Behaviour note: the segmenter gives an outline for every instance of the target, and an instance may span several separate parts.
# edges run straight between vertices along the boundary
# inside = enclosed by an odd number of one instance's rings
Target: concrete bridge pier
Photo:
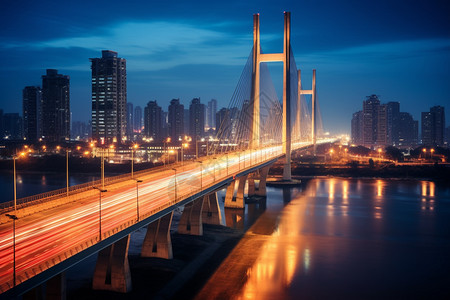
[[[202,211],[204,199],[205,198],[201,197],[185,205],[183,212],[178,225],[178,233],[182,234],[199,235],[203,235],[202,216]]]
[[[237,180],[232,181],[228,187],[226,193],[224,206],[228,208],[244,208],[245,206],[244,197],[244,193],[245,185],[248,175],[247,175],[240,177],[237,179],[238,183],[237,194],[236,192],[236,197],[234,197],[235,185],[235,181]]]
[[[256,195],[265,197],[267,195],[266,188],[267,177],[270,169],[271,165],[264,167],[259,170],[260,180],[258,188],[256,191]]]
[[[93,290],[107,290],[124,293],[131,291],[132,285],[131,280],[131,276],[128,259],[128,252],[130,237],[129,235],[102,250],[98,254],[97,262],[94,273],[93,284]]]
[[[141,255],[143,257],[155,257],[169,259],[173,258],[172,246],[170,232],[171,224],[173,215],[173,211],[148,225],[146,235],[142,246]]]
[[[213,192],[206,196],[204,196],[202,218],[203,223],[206,224],[221,225],[222,218],[221,217],[220,209],[216,192]]]
[[[38,300],[42,299],[51,300],[66,300],[66,276],[64,271],[48,280],[47,282],[36,287],[32,289],[25,293],[22,297],[23,300]]]

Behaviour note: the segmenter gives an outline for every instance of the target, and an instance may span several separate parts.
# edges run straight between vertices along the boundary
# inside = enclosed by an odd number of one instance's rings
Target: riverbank
[[[392,164],[360,165],[326,164],[312,164],[292,163],[292,175],[296,177],[312,178],[320,176],[325,176],[349,178],[381,178],[386,179],[390,178],[409,179],[419,179],[439,181],[447,181],[450,177],[450,165],[439,164],[429,165],[397,165]],[[282,175],[283,169],[283,165],[277,162],[270,170],[270,175]]]

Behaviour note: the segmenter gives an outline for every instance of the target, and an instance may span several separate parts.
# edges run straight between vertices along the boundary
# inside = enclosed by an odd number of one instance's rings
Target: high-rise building
[[[363,111],[359,111],[355,113],[353,113],[351,124],[351,137],[352,143],[356,145],[360,145],[363,144],[363,131],[362,133],[363,127]]]
[[[22,125],[22,119],[19,115],[18,113],[5,113],[3,116],[4,134],[3,138],[5,139],[14,140],[22,140],[23,138]]]
[[[190,121],[190,136],[191,136],[193,140],[203,137],[204,133],[205,123],[205,105],[200,103],[200,98],[193,98],[190,105],[189,109]]]
[[[118,57],[117,51],[103,50],[101,58],[91,58],[92,82],[92,137],[95,139],[102,139],[111,142],[113,141],[122,142],[126,135],[126,126],[127,118],[126,114],[127,94],[126,60]]]
[[[89,127],[87,123],[79,121],[74,121],[73,123],[72,121],[72,126],[71,135],[72,139],[77,140],[81,140],[88,141],[90,132]]]
[[[447,146],[447,148],[450,144],[450,126],[449,126],[445,128],[444,140],[444,144],[448,145]]]
[[[160,106],[159,107],[156,100],[154,101],[149,101],[147,105],[144,109],[144,129],[146,137],[152,137],[156,141],[160,141],[163,139],[162,130],[162,110]]]
[[[210,99],[212,100],[207,103],[206,111],[205,126],[205,131],[209,131],[211,128],[214,132],[216,129],[216,122],[217,104],[217,100],[215,99]]]
[[[216,126],[217,138],[221,139],[222,140],[228,139],[231,132],[231,121],[230,110],[226,108],[221,108],[216,114]]]
[[[134,121],[133,115],[134,117],[133,104],[134,103],[128,102],[127,103],[127,136],[129,140],[132,140],[134,131],[133,128],[134,124],[133,119]]]
[[[404,112],[400,112],[399,115],[398,138],[398,146],[401,147],[409,146],[413,146],[417,145],[418,141],[418,121],[413,119],[410,113]]]
[[[36,142],[42,135],[42,92],[39,86],[28,86],[23,89],[23,100],[22,104],[23,112],[23,130],[24,138],[28,141],[32,142]]]
[[[54,69],[47,69],[46,74],[42,76],[42,135],[45,140],[57,142],[68,140],[70,139],[70,77],[66,75],[58,74],[58,71]]]
[[[376,145],[379,146],[386,146],[388,143],[388,115],[387,106],[386,104],[382,104],[378,106],[378,111],[377,132]]]
[[[366,96],[366,101],[363,102],[363,145],[367,147],[371,147],[376,144],[377,139],[378,135],[378,113],[380,101],[376,95]]]
[[[189,131],[189,125],[190,127],[189,120],[189,109],[184,109],[184,114],[183,118],[184,118],[183,122],[184,130],[184,135],[188,136],[190,134]]]
[[[180,99],[172,99],[168,108],[168,135],[171,137],[172,141],[177,141],[184,136],[184,105],[180,104]]]
[[[142,109],[140,106],[136,106],[134,112],[134,131],[138,133],[139,133],[142,131],[143,125],[143,118]]]
[[[445,114],[444,107],[440,106],[431,107],[429,112],[422,112],[421,116],[422,118],[422,145],[434,145],[443,146],[444,142]]]
[[[399,139],[398,135],[399,131],[399,123],[400,103],[398,102],[389,102],[386,104],[387,114],[387,134],[386,141],[387,145],[391,145],[396,146],[399,144]]]

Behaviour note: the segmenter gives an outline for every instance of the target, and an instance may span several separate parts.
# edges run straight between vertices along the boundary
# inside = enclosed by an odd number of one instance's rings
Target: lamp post
[[[68,198],[69,194],[69,173],[68,169],[69,167],[68,163],[69,151],[67,147],[66,148],[66,195]]]
[[[229,164],[228,157],[229,159],[228,155],[228,151],[226,154],[226,162],[227,176],[229,175]]]
[[[177,172],[176,168],[171,169],[174,170],[175,174],[174,179],[174,187],[175,195],[174,199],[176,203],[177,197]]]
[[[435,149],[433,148],[431,149],[430,150],[430,159],[433,159],[433,154],[435,151]]]
[[[199,157],[198,152],[198,136],[196,136],[196,159],[198,160]]]
[[[136,145],[135,143],[132,147],[131,152],[131,178],[134,178],[134,158],[133,153],[134,155],[134,149],[137,149],[138,147],[137,143]]]
[[[187,143],[182,143],[181,148],[181,164],[183,167],[184,163],[184,149],[182,148],[188,148],[189,146],[189,144]]]
[[[426,158],[426,152],[427,152],[426,148],[423,148],[422,150],[424,154],[423,156],[425,160]]]
[[[95,189],[99,191],[99,241],[103,240],[102,239],[101,221],[101,215],[102,217],[101,210],[101,203],[102,193],[107,192],[107,190],[103,188],[99,188],[94,186],[93,189]]]
[[[213,173],[214,183],[216,180],[216,171],[215,173],[216,167],[216,157],[213,157]]]
[[[15,249],[16,247],[15,228],[15,223],[18,218],[17,217],[15,214],[5,214],[5,216],[13,220],[13,285],[15,288],[16,284],[16,253]],[[15,210],[16,212],[16,209]]]
[[[200,163],[201,172],[200,185],[202,190],[202,173],[203,169],[202,165],[202,161],[198,161],[199,165]]]
[[[136,181],[136,201],[137,217],[137,218],[138,223],[140,218],[139,215],[139,209],[138,192],[138,184],[144,181],[139,179],[134,179],[134,178],[132,179]]]

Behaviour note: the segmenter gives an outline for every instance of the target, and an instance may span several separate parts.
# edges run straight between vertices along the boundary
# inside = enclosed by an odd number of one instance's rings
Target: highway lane
[[[205,159],[200,162],[187,162],[183,165],[172,165],[166,170],[156,173],[138,175],[139,183],[129,179],[129,184],[105,186],[106,191],[101,196],[101,230],[103,239],[109,236],[109,232],[125,224],[133,225],[137,220],[137,183],[139,195],[139,210],[140,216],[147,216],[156,212],[169,203],[181,200],[212,184],[268,159],[281,155],[281,146],[275,146],[262,149],[217,155],[215,159]],[[100,190],[98,194],[64,205],[25,217],[16,221],[16,280],[17,284],[27,279],[26,273],[30,275],[38,271],[39,267],[59,256],[75,254],[81,249],[80,245],[89,241],[93,243],[99,242],[99,206]],[[0,291],[2,292],[12,287],[13,277],[13,255],[12,222],[0,224]],[[176,189],[177,199],[174,198]]]

